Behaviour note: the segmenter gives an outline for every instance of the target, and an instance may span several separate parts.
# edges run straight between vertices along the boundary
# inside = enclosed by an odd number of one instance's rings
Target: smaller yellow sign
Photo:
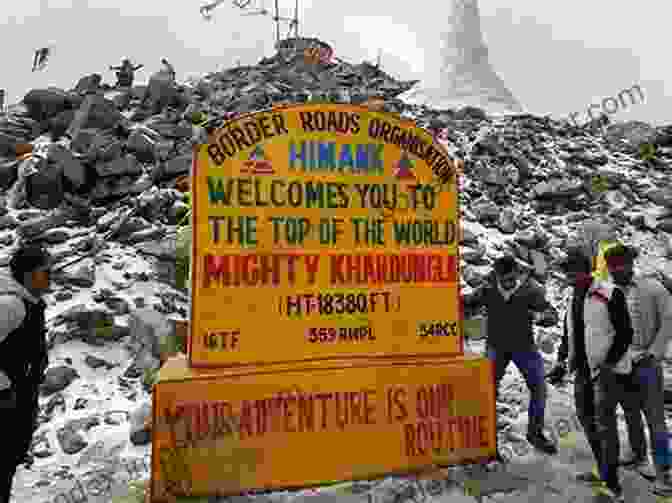
[[[414,358],[358,362],[340,360],[289,365],[269,365],[247,369],[219,369],[212,371],[189,369],[186,358],[173,358],[161,369],[154,393],[152,502],[167,501],[171,496],[197,496],[230,495],[252,490],[265,490],[320,485],[335,481],[373,478],[392,473],[401,473],[437,465],[459,464],[493,458],[496,452],[496,422],[492,364],[486,359],[472,355],[452,358]]]

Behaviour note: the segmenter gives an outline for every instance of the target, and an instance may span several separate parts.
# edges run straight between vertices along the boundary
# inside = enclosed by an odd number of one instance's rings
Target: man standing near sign
[[[664,383],[662,363],[672,328],[672,299],[664,287],[658,281],[641,277],[635,273],[634,263],[638,253],[633,247],[621,245],[610,248],[604,256],[611,281],[623,294],[632,326],[632,344],[630,348],[632,370],[629,374],[631,389],[625,396],[624,410],[634,457],[624,460],[624,464],[636,467],[644,477],[655,478],[654,493],[664,496],[672,496],[672,478],[670,471],[669,433],[665,418],[664,401]],[[651,450],[653,455],[655,472],[651,473],[647,452],[647,444],[641,417],[642,411],[648,423]],[[613,420],[609,416],[609,426],[613,427]]]
[[[543,434],[546,396],[546,389],[543,359],[534,341],[532,312],[543,313],[544,326],[552,326],[558,322],[558,314],[546,299],[543,287],[527,275],[522,275],[515,258],[507,255],[495,261],[493,273],[486,284],[475,293],[472,301],[481,304],[487,309],[487,339],[486,346],[487,356],[493,361],[495,369],[495,383],[498,396],[500,382],[512,360],[523,375],[531,395],[529,406],[529,417],[527,439],[534,447],[547,454],[557,454],[557,446]]]
[[[574,397],[577,414],[598,466],[598,470],[576,474],[579,481],[597,484],[602,483],[599,472],[602,456],[593,388],[586,350],[584,312],[584,306],[587,293],[593,282],[591,257],[579,247],[570,249],[561,267],[572,290],[567,302],[562,341],[558,349],[557,364],[547,376],[549,382],[556,386],[561,384],[568,373],[575,373],[574,384]]]

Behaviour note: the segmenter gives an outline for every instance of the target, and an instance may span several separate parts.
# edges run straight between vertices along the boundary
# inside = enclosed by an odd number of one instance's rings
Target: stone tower
[[[476,106],[492,114],[523,113],[522,107],[491,66],[488,57],[488,49],[484,42],[481,27],[478,0],[452,0],[452,11],[445,30],[441,36],[441,64],[439,82],[439,88],[430,88],[420,85],[400,97],[410,103],[423,104],[440,109],[458,108],[462,106]]]

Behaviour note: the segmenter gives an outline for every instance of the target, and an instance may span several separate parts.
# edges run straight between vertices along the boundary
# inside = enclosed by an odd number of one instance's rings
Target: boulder
[[[80,79],[74,89],[74,92],[82,94],[93,92],[99,90],[102,80],[102,76],[96,73],[80,78]]]
[[[193,154],[184,154],[177,157],[175,157],[165,162],[163,166],[163,173],[169,177],[173,177],[182,174],[189,173],[193,162]]]
[[[664,219],[658,222],[657,225],[657,230],[672,234],[672,218],[667,218],[669,219]]]
[[[44,397],[63,390],[74,380],[80,377],[76,370],[67,366],[59,366],[47,370],[45,374],[45,379],[40,388],[40,392]]]
[[[164,72],[158,72],[151,76],[148,84],[147,93],[145,98],[154,113],[158,113],[166,107],[172,105],[178,101],[178,91],[174,82],[168,74]]]
[[[142,168],[138,163],[136,158],[131,154],[126,154],[126,155],[110,162],[96,164],[95,169],[98,175],[102,177],[113,176],[120,176],[129,175],[134,176],[142,174]]]
[[[152,356],[156,358],[160,358],[162,344],[171,335],[173,328],[168,320],[166,316],[150,308],[138,309],[131,312],[129,324],[131,339],[131,343],[137,348],[139,352],[146,351]]]
[[[61,89],[51,87],[46,89],[34,89],[28,92],[23,99],[23,103],[26,105],[29,117],[40,122],[45,121],[72,107],[72,99],[68,93]]]
[[[153,162],[156,158],[156,153],[157,143],[160,139],[158,133],[153,132],[147,128],[136,128],[130,134],[126,143],[127,150],[134,153],[138,160],[149,163]]]
[[[662,206],[666,208],[672,208],[672,188],[663,188],[661,189],[652,189],[646,194],[648,198],[656,204]]]
[[[21,143],[21,139],[16,136],[4,133],[0,130],[0,156],[10,156],[14,155],[16,146],[17,144]]]
[[[93,427],[100,424],[100,418],[93,416],[92,417],[70,420],[64,426],[57,431],[57,438],[62,449],[65,453],[70,455],[78,453],[89,444],[83,437],[80,432],[82,430],[87,431]]]
[[[50,146],[49,153],[49,159],[58,165],[60,170],[62,170],[63,176],[76,188],[83,186],[86,182],[86,170],[83,164],[72,154],[70,150],[61,145],[54,144]]]
[[[0,190],[7,190],[17,181],[18,177],[18,167],[19,161],[15,160],[7,159],[0,159]]]
[[[40,162],[37,172],[27,178],[27,197],[29,202],[35,207],[46,210],[53,209],[59,206],[64,201],[63,174],[63,167],[62,165],[45,162]]]
[[[53,138],[60,138],[65,135],[73,121],[75,117],[76,112],[73,110],[65,110],[49,120],[49,130]]]
[[[85,128],[112,129],[124,119],[124,117],[119,111],[113,101],[106,99],[101,95],[96,95],[91,107],[88,118],[83,127]]]

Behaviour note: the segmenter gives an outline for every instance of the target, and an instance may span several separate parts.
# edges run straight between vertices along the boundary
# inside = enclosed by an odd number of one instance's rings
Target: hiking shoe
[[[612,486],[610,487],[605,485],[605,486],[595,489],[598,494],[604,495],[608,497],[615,503],[622,503],[625,501],[622,488],[620,485],[616,486]]]
[[[657,477],[655,467],[646,459],[632,466],[632,468],[636,470],[641,476],[650,481],[654,481]]]
[[[662,476],[658,478],[653,485],[652,490],[653,493],[660,496],[672,496],[672,478],[670,475],[669,471]]]
[[[535,433],[528,433],[526,437],[527,441],[534,447],[539,450],[547,454],[552,455],[557,454],[558,450],[556,445],[541,432]]]
[[[596,467],[592,471],[575,474],[575,478],[578,482],[591,484],[592,485],[602,485],[604,484]]]

